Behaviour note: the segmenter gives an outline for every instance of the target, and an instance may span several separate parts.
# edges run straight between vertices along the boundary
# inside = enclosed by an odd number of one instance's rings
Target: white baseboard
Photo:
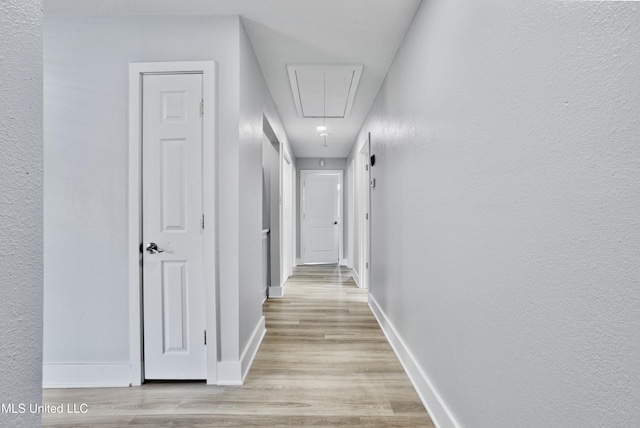
[[[382,330],[397,356],[431,418],[437,428],[460,428],[455,419],[427,376],[422,370],[414,357],[398,334],[393,326],[371,294],[369,294],[369,305]]]
[[[355,270],[352,270],[352,276],[354,280],[360,289],[361,288],[362,288],[359,275]]]
[[[243,383],[249,371],[257,353],[266,333],[265,316],[262,316],[255,329],[240,358],[242,371],[242,381]]]
[[[43,388],[84,388],[107,387],[127,387],[131,386],[131,366],[127,363],[43,363],[43,378],[42,380]]]
[[[266,333],[265,322],[265,317],[263,316],[258,323],[241,356],[239,361],[222,361],[218,363],[218,385],[233,386],[239,386],[243,384],[254,360],[259,348]]]
[[[218,364],[218,378],[217,385],[224,385],[237,386],[242,385],[242,374],[241,365],[240,361],[220,361]]]
[[[302,259],[300,258],[296,258],[296,262],[295,260],[296,266],[300,266],[304,263],[302,263]]]
[[[268,297],[271,298],[280,298],[284,297],[284,287],[280,286],[270,286],[268,292]]]
[[[342,266],[348,267],[348,260],[346,258],[340,259],[339,265],[340,264]]]

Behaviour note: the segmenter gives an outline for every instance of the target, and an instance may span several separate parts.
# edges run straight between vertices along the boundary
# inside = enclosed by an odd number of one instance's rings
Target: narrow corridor
[[[44,390],[44,402],[53,405],[87,403],[88,412],[84,414],[43,414],[43,426],[54,427],[119,427],[128,425],[162,427],[248,426],[383,427],[434,427],[430,419],[367,305],[367,293],[356,286],[348,269],[336,266],[305,266],[297,268],[287,284],[285,298],[268,300],[264,305],[267,327],[267,333],[244,385],[240,387],[207,386],[202,383],[150,383],[139,387],[123,388]]]

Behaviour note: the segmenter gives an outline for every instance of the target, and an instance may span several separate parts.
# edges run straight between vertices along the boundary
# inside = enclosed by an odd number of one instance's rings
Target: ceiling
[[[237,15],[241,16],[294,151],[295,157],[347,157],[352,146],[378,92],[393,59],[419,5],[421,0],[44,0],[45,15]],[[304,116],[317,116],[320,105],[350,107],[344,118],[326,117],[304,117],[299,114],[288,66],[300,66],[303,71],[310,65],[330,66],[313,69],[300,77],[300,84],[304,91],[302,105],[313,107],[315,113]],[[345,94],[344,90],[351,88],[351,79],[347,85],[345,76],[324,77],[338,66],[362,67],[354,94]],[[327,127],[326,146],[316,127],[324,122]],[[325,87],[320,87],[320,75]]]

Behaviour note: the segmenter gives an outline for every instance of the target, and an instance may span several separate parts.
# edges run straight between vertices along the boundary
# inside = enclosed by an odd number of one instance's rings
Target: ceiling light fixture
[[[327,127],[323,125],[317,126],[317,131],[322,132],[327,130]]]

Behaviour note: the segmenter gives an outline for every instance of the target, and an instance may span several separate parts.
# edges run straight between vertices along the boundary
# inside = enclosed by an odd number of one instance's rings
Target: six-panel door
[[[206,379],[204,289],[202,281],[202,155],[202,127],[201,106],[203,86],[201,74],[160,74],[143,76],[142,170],[143,192],[142,212],[143,250],[144,371],[146,379]],[[149,246],[153,243],[157,249]]]

